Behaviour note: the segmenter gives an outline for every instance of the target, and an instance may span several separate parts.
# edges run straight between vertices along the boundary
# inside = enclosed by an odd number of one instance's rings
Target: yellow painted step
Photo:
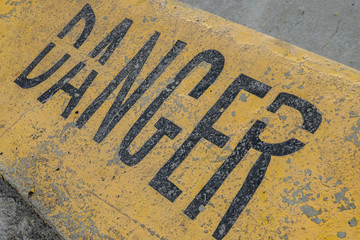
[[[360,239],[360,189],[359,185],[360,167],[359,155],[360,145],[360,72],[262,34],[172,0],[114,1],[59,1],[34,0],[17,2],[0,1],[0,173],[24,196],[28,198],[43,217],[48,220],[65,239],[328,239]]]

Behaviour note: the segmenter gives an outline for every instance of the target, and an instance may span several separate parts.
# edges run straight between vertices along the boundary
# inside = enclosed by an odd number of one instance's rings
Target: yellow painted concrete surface
[[[359,185],[360,167],[360,72],[231,22],[171,0],[107,1],[52,1],[38,0],[10,1],[0,0],[0,173],[28,199],[45,219],[66,239],[360,239],[360,189]]]

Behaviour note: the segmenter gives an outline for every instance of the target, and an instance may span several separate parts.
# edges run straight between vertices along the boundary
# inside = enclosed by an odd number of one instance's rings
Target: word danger
[[[212,236],[218,240],[223,238],[230,230],[254,194],[264,177],[272,156],[282,156],[294,153],[303,147],[304,143],[294,138],[280,143],[273,144],[262,141],[259,137],[267,125],[261,121],[256,121],[228,157],[183,212],[193,221],[200,213],[200,209],[206,206],[226,179],[248,152],[252,148],[262,153],[250,170],[241,188],[236,195]],[[187,45],[184,41],[177,41],[164,57],[132,94],[124,100],[160,37],[160,32],[155,32],[140,50],[114,78],[85,110],[76,121],[77,128],[81,129],[119,85],[124,82],[117,96],[102,122],[93,139],[98,143],[102,142],[117,124],[158,78]],[[134,140],[167,99],[195,67],[204,62],[212,65],[207,73],[197,84],[188,95],[197,100],[215,82],[223,69],[225,60],[223,55],[219,51],[213,50],[207,50],[199,53],[179,71],[172,82],[167,85],[146,109],[142,113],[121,142],[118,154],[122,162],[130,167],[140,163],[164,136],[173,139],[183,130],[173,122],[162,116],[155,124],[156,131],[135,154],[130,154],[129,147]],[[172,203],[183,193],[174,183],[169,180],[170,175],[178,168],[202,138],[222,149],[230,138],[212,127],[241,91],[245,91],[260,98],[264,98],[271,89],[271,87],[241,73],[227,88],[217,101],[196,125],[189,136],[151,180],[149,185]],[[65,120],[77,105],[98,74],[93,69],[78,89],[69,83],[85,66],[85,62],[79,62],[64,76],[37,99],[44,104],[55,94],[61,90],[68,94],[71,99],[61,115]],[[301,113],[303,120],[302,128],[311,133],[315,133],[321,123],[322,118],[315,107],[305,100],[287,93],[280,93],[266,109],[274,114],[283,105],[293,108]],[[49,43],[21,74],[14,82],[23,89],[32,88],[45,81],[59,69],[71,56],[67,53],[49,69],[35,78],[28,78],[28,76],[51,50],[55,47],[55,43]],[[93,59],[103,52],[98,61],[102,66],[106,63],[127,33],[133,22],[129,19],[124,19],[88,54]],[[77,50],[81,47],[91,33],[96,21],[95,13],[88,3],[81,10],[60,32],[57,36],[62,39],[83,19],[85,24],[81,34],[73,45]]]

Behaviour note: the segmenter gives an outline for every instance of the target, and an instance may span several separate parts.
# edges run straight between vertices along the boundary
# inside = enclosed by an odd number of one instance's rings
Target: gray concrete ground
[[[15,240],[46,239],[53,240],[60,239],[50,226],[44,222],[36,213],[18,194],[1,176],[0,179],[0,240]]]
[[[196,7],[220,16],[232,21],[277,38],[331,59],[360,70],[360,1],[354,0],[270,0],[180,0]]]
[[[232,0],[181,0],[184,2],[228,19],[303,48],[360,70],[360,2],[353,0],[301,0]],[[0,240],[17,239],[60,239],[56,234],[34,211],[7,183],[0,178]]]

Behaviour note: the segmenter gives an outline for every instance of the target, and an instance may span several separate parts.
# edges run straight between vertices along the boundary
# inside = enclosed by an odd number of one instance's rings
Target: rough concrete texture
[[[193,6],[207,11],[261,32],[285,41],[357,69],[360,70],[360,2],[353,0],[319,0],[315,1],[307,0],[300,1],[288,0],[260,0],[256,1],[250,0],[180,0]]]
[[[233,21],[293,44],[329,58],[360,70],[360,3],[354,0],[321,0],[315,1],[305,0],[301,1],[277,0],[260,0],[256,1],[248,0],[181,0],[195,7],[200,8]],[[27,203],[0,177],[0,239],[59,239],[58,235],[27,205]],[[338,237],[343,238],[344,234],[339,232]],[[355,225],[354,221],[350,223]]]
[[[36,213],[18,194],[1,176],[0,178],[0,240],[18,240],[22,239],[26,240],[37,239],[60,239],[50,226],[45,223]]]

